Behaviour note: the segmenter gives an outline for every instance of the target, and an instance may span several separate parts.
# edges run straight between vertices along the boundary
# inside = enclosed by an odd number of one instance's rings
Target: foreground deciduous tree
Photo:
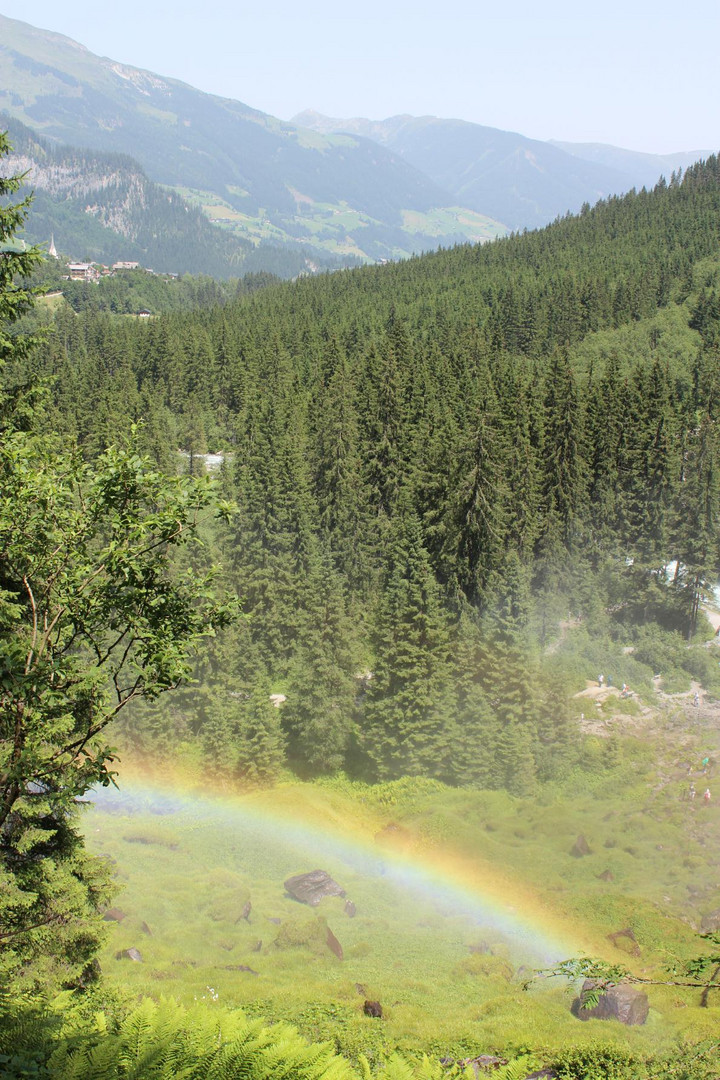
[[[197,525],[203,513],[229,514],[228,504],[215,504],[211,482],[163,475],[135,450],[133,432],[122,447],[109,449],[91,465],[60,439],[38,430],[43,388],[23,384],[23,366],[33,338],[15,333],[18,318],[32,307],[32,293],[16,275],[27,275],[39,259],[38,251],[25,251],[11,239],[23,218],[25,203],[0,209],[0,706],[0,982],[18,977],[32,983],[76,980],[92,956],[97,940],[97,907],[108,894],[107,874],[85,854],[75,826],[76,800],[94,784],[111,782],[112,754],[104,730],[122,708],[137,697],[154,698],[189,675],[188,656],[193,645],[231,620],[233,605],[220,602],[213,589],[212,572],[201,577],[174,565],[175,549],[197,539]],[[0,179],[0,195],[12,195],[21,178]],[[7,139],[0,135],[0,154],[7,151]]]

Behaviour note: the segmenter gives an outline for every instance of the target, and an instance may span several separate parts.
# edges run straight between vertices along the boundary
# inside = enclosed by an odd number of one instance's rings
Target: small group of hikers
[[[611,688],[613,684],[612,678],[601,673],[598,677],[598,684],[600,689],[603,689],[604,687]],[[626,682],[623,682],[620,697],[625,698],[632,696],[632,692]]]
[[[709,788],[706,788],[703,794],[703,801],[706,805],[710,803],[711,799],[711,794]],[[696,790],[695,785],[691,783],[690,786],[688,796],[691,801],[695,799],[697,794]]]

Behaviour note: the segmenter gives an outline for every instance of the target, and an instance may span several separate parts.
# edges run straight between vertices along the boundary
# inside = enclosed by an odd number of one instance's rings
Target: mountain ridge
[[[179,189],[209,214],[219,205],[228,227],[248,240],[301,243],[338,255],[346,254],[371,259],[401,256],[446,243],[486,239],[506,232],[504,226],[457,204],[444,189],[396,155],[360,137],[318,136],[233,100],[206,94],[182,82],[96,56],[70,39],[0,16],[0,109],[49,139],[94,150],[128,153],[137,159],[152,181]]]

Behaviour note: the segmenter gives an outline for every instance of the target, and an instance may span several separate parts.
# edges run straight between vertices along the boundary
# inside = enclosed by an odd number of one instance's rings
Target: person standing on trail
[[[703,797],[704,802],[706,805],[710,803],[711,799],[711,794],[709,788],[706,788]]]
[[[695,708],[699,707],[700,703],[699,691],[695,691],[693,702]]]
[[[600,688],[602,689],[604,684],[605,679],[603,674],[601,673],[598,677],[598,683]]]
[[[689,797],[691,801],[695,799],[696,795],[696,790],[695,785],[691,783],[689,790]]]

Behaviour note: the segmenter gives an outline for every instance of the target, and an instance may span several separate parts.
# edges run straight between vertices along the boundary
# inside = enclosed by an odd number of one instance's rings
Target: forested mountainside
[[[380,121],[330,118],[308,109],[295,116],[293,122],[304,128],[327,134],[347,133],[370,139],[392,151],[452,194],[461,204],[489,215],[514,230],[541,227],[567,212],[578,211],[585,202],[593,203],[603,197],[629,190],[636,184],[628,172],[599,161],[589,161],[565,148],[518,134],[461,120],[432,117],[396,116]],[[658,168],[651,181],[650,187],[658,180],[662,170]]]
[[[126,735],[155,753],[193,744],[234,775],[269,778],[289,764],[304,776],[345,768],[360,776],[385,779],[408,773],[523,792],[577,760],[580,744],[564,678],[548,651],[563,620],[581,617],[596,634],[635,636],[636,652],[618,660],[617,681],[649,681],[655,670],[653,622],[692,636],[703,588],[717,573],[720,280],[720,164],[714,156],[671,183],[605,202],[536,233],[265,289],[220,308],[138,321],[58,312],[55,332],[35,356],[37,370],[56,379],[47,424],[77,440],[89,457],[117,438],[131,420],[144,421],[143,443],[165,469],[176,469],[178,446],[192,470],[206,449],[223,453],[222,486],[239,504],[234,523],[212,537],[212,553],[223,561],[249,616],[199,660],[197,686],[131,719]],[[707,654],[678,646],[673,663],[698,665],[710,686],[717,678]],[[668,584],[664,567],[675,559],[678,571]],[[271,707],[270,694],[285,695],[281,709]]]
[[[26,191],[33,191],[33,211],[23,235],[27,242],[48,245],[52,236],[58,251],[71,259],[111,264],[117,261],[137,261],[160,272],[205,274],[218,278],[238,277],[245,274],[264,271],[287,277],[342,265],[341,261],[313,250],[268,244],[257,248],[253,243],[211,224],[201,210],[173,191],[150,181],[138,162],[128,156],[54,145],[10,117],[0,117],[0,126],[8,132],[14,150],[6,167],[18,174],[26,174]]]
[[[263,243],[311,246],[332,255],[373,259],[396,257],[458,241],[487,239],[504,233],[506,227],[462,205],[430,179],[392,153],[365,139],[304,132],[242,103],[201,92],[183,83],[96,56],[73,40],[0,15],[0,109],[52,140],[97,151],[132,154],[153,181],[176,189],[244,239]]]

